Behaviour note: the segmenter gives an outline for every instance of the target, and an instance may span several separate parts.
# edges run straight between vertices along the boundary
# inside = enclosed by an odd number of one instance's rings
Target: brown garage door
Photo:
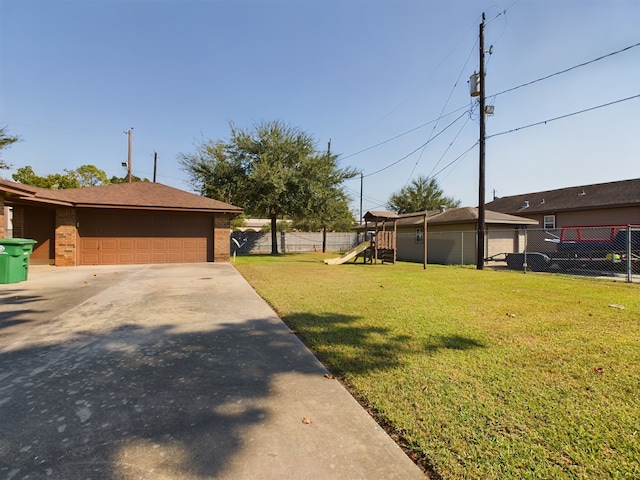
[[[140,264],[165,263],[187,263],[213,261],[213,217],[209,215],[193,213],[123,211],[89,209],[78,211],[79,265]]]

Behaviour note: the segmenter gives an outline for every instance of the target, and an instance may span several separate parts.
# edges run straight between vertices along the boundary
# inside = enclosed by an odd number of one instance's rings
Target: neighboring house
[[[243,225],[234,229],[234,231],[247,232],[260,232],[264,226],[270,226],[271,222],[271,219],[266,219],[246,218]]]
[[[640,179],[627,180],[559,189],[498,198],[486,204],[486,208],[498,212],[530,218],[538,221],[545,230],[554,230],[569,226],[587,226],[640,224]]]
[[[58,266],[206,262],[227,262],[230,256],[230,220],[243,212],[238,207],[156,183],[140,182],[61,190],[52,190],[29,186],[0,179],[0,213],[4,216],[4,206],[13,207],[13,238],[32,238],[37,242],[30,261],[35,264],[53,264]],[[0,239],[5,237],[4,218],[0,219]]]
[[[234,231],[245,232],[259,232],[263,231],[263,228],[267,227],[270,232],[271,223],[271,219],[266,219],[246,218],[242,226],[234,228]],[[277,220],[279,225],[282,221],[287,222],[291,226],[293,220]]]
[[[422,262],[424,257],[424,215],[426,214],[427,234],[427,263],[436,264],[476,264],[476,240],[478,208],[462,207],[437,211],[419,212],[403,215],[397,215],[391,212],[368,212],[368,216],[376,221],[380,230],[384,221],[384,231],[396,229],[396,256],[398,260]],[[525,249],[524,233],[525,227],[539,225],[536,220],[485,210],[485,253],[486,257],[502,253],[520,252]],[[355,229],[362,231],[366,228],[363,225]],[[372,230],[372,225],[367,225],[368,230]]]

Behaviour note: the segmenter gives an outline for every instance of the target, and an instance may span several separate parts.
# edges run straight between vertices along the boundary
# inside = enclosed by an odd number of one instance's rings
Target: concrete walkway
[[[119,479],[425,479],[423,474],[336,380],[325,378],[326,370],[230,264],[174,265],[57,268],[31,266],[28,281],[0,286],[0,479]]]

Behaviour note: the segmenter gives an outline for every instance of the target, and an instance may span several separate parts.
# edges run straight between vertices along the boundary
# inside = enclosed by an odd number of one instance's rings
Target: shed
[[[478,209],[474,207],[461,207],[463,208],[444,209],[397,215],[391,212],[368,212],[365,217],[379,225],[386,222],[391,225],[395,235],[394,243],[396,259],[406,261],[424,262],[425,253],[424,239],[427,239],[426,252],[428,264],[476,264],[476,240]],[[522,252],[524,248],[524,228],[538,224],[537,220],[485,210],[485,251],[487,257],[500,253]],[[360,225],[356,230],[371,230],[369,225]]]

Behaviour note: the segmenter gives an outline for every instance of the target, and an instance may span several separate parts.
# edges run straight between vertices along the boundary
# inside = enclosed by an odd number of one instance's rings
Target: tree
[[[423,176],[418,176],[416,179],[412,180],[410,185],[404,187],[399,191],[391,195],[386,207],[398,214],[410,213],[437,209],[441,206],[452,208],[456,208],[460,206],[460,201],[456,200],[451,197],[446,197],[438,185],[436,179]]]
[[[0,127],[0,151],[11,146],[14,143],[18,142],[21,139],[17,136],[12,136],[7,133],[6,127]],[[0,158],[0,169],[9,169],[10,165]]]
[[[16,169],[18,170],[11,177],[17,182],[27,185],[50,189],[58,189],[79,188],[80,186],[77,179],[72,175],[55,173],[57,174],[50,174],[45,177],[39,176],[36,174],[31,166],[27,166]]]
[[[128,183],[128,176],[122,177],[112,176],[107,183],[113,184],[117,184]],[[149,179],[145,178],[138,177],[134,175],[131,176],[132,183],[139,182],[149,182]]]
[[[277,218],[283,216],[298,218],[307,217],[315,212],[321,214],[319,208],[323,200],[339,191],[341,182],[355,174],[353,170],[337,168],[337,156],[321,154],[317,151],[315,139],[299,129],[290,127],[279,121],[261,122],[249,130],[240,129],[231,124],[231,138],[227,141],[208,141],[196,146],[195,153],[178,155],[183,167],[189,173],[193,184],[203,195],[240,206],[253,216],[271,218],[272,254],[277,254]]]
[[[63,189],[76,188],[106,184],[110,183],[105,172],[92,165],[84,165],[74,170],[64,170],[64,174],[57,173],[44,176],[40,176],[36,174],[31,166],[19,167],[12,177],[15,181],[27,185],[51,189]]]
[[[103,185],[110,183],[106,173],[93,165],[83,165],[74,170],[64,170],[68,175],[72,176],[77,180],[80,187],[85,187]]]

